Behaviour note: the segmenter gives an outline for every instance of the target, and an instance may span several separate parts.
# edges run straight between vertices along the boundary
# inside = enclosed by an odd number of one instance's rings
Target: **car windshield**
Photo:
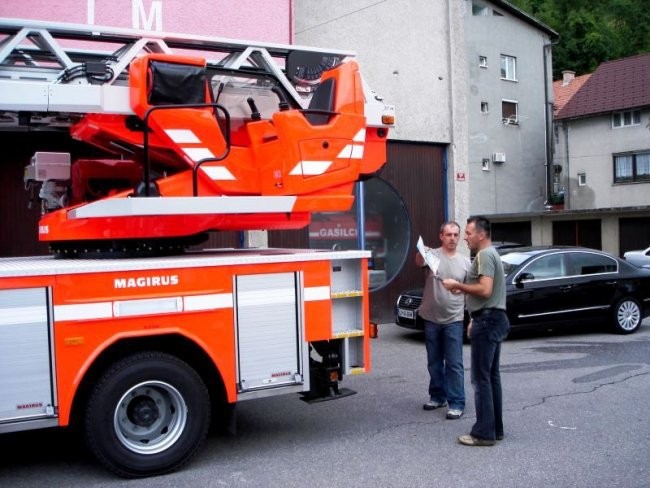
[[[507,275],[514,269],[530,257],[530,254],[514,252],[510,252],[512,253],[507,253],[501,256],[502,261],[505,274]]]

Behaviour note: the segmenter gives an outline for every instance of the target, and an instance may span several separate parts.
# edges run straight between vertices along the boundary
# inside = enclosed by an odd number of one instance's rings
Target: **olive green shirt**
[[[478,283],[480,276],[485,276],[493,278],[493,288],[491,296],[486,298],[468,294],[466,299],[467,307],[470,313],[486,308],[496,308],[506,310],[506,297],[505,276],[501,258],[493,245],[483,249],[478,252],[467,275],[466,283],[471,284]]]

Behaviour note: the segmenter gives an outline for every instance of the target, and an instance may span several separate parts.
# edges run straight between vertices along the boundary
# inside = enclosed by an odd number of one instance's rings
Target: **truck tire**
[[[210,400],[206,386],[198,374],[188,364],[173,356],[158,352],[142,352],[127,357],[113,364],[101,377],[90,395],[85,414],[85,436],[90,449],[101,463],[111,471],[122,477],[131,478],[163,474],[176,470],[186,463],[197,451],[207,436],[210,422]]]

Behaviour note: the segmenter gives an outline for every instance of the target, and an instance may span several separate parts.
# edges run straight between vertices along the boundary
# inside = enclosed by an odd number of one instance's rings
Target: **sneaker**
[[[458,437],[459,443],[469,446],[491,446],[495,445],[495,440],[482,439],[474,437],[471,435],[462,435]]]
[[[447,411],[446,418],[448,419],[455,420],[453,419],[458,419],[463,415],[463,411],[459,409],[450,409]]]
[[[424,404],[423,407],[424,410],[433,410],[447,406],[447,402],[439,402],[431,400],[430,400]]]
[[[499,441],[503,440],[504,439],[504,435],[502,434],[498,435],[496,435],[496,440]]]

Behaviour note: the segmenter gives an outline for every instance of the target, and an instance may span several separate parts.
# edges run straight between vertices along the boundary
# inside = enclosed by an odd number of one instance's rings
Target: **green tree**
[[[559,34],[559,42],[553,49],[554,78],[560,78],[562,70],[572,70],[579,74],[592,72],[601,62],[643,53],[650,52],[650,9],[646,0],[510,0],[511,3],[549,26]]]

